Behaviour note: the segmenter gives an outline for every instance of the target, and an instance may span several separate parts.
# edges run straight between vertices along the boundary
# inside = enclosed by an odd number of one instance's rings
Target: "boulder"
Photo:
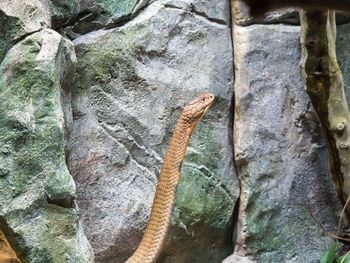
[[[346,24],[337,27],[337,33],[336,46],[337,58],[338,62],[343,74],[344,87],[346,98],[349,106],[350,104],[350,51],[348,47],[348,44],[350,40],[350,24]]]
[[[238,262],[234,260],[241,256],[249,256],[249,261],[266,262],[318,262],[325,249],[331,244],[332,239],[326,236],[311,216],[307,208],[308,205],[315,215],[328,231],[335,233],[338,219],[337,214],[342,210],[329,175],[327,148],[319,128],[319,124],[305,92],[300,72],[300,44],[299,27],[282,25],[253,25],[246,27],[234,26],[233,31],[235,54],[235,108],[234,149],[237,168],[241,184],[241,190],[237,237],[235,241],[235,255],[227,262]]]
[[[161,166],[172,132],[184,106],[199,93],[210,92],[216,96],[216,101],[195,130],[189,145],[182,169],[168,241],[158,262],[219,262],[232,252],[231,239],[233,210],[239,194],[239,189],[233,162],[232,127],[233,70],[231,37],[227,11],[221,9],[229,5],[223,1],[212,1],[204,4],[200,1],[161,1],[152,2],[129,22],[118,28],[92,32],[74,40],[78,60],[77,71],[77,80],[72,90],[73,128],[67,149],[69,168],[77,184],[78,203],[82,214],[82,221],[88,238],[94,250],[97,262],[124,262],[137,247],[146,227]]]
[[[61,102],[69,97],[66,85],[73,76],[76,60],[72,43],[51,29],[44,29],[39,32],[28,35],[18,42],[9,50],[0,66],[0,216],[0,226],[10,243],[14,248],[19,258],[24,262],[60,263],[65,262],[84,263],[93,261],[89,244],[84,235],[75,206],[75,184],[68,171],[65,161],[64,142],[65,131],[64,110],[69,116],[69,110],[62,108]]]

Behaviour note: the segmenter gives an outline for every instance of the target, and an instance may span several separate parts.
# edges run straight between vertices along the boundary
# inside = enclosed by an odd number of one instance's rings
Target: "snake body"
[[[147,228],[139,246],[132,256],[125,263],[154,263],[160,254],[164,243],[170,223],[171,216],[174,204],[176,188],[178,183],[182,163],[190,137],[196,125],[212,104],[214,100],[214,95],[207,93],[199,96],[190,102],[184,109],[178,121],[167,151],[165,157],[159,177],[150,217]]]

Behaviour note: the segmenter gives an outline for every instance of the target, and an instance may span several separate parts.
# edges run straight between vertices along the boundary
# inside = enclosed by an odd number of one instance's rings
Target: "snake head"
[[[205,93],[200,95],[196,98],[188,103],[188,105],[184,108],[182,116],[187,123],[196,125],[198,122],[204,115],[210,107],[212,104],[214,100],[214,96],[213,95],[209,93]]]

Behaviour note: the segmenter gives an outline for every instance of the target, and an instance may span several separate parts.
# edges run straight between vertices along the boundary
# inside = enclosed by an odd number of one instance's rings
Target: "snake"
[[[208,92],[200,95],[188,103],[184,108],[175,128],[163,162],[156,189],[150,216],[146,230],[139,245],[134,253],[125,263],[155,263],[162,250],[170,224],[171,215],[174,205],[176,189],[180,175],[180,170],[191,135],[199,120],[203,117],[214,101],[214,96]]]

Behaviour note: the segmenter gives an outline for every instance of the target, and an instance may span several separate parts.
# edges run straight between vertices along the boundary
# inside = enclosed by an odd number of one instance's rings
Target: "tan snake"
[[[207,111],[214,101],[214,95],[207,93],[199,96],[190,102],[184,109],[179,119],[169,145],[162,167],[157,186],[149,221],[144,235],[139,246],[132,256],[125,263],[154,263],[160,254],[164,243],[170,223],[171,216],[174,204],[176,188],[180,174],[181,165],[184,158],[187,146],[191,135],[195,127],[199,121]]]

